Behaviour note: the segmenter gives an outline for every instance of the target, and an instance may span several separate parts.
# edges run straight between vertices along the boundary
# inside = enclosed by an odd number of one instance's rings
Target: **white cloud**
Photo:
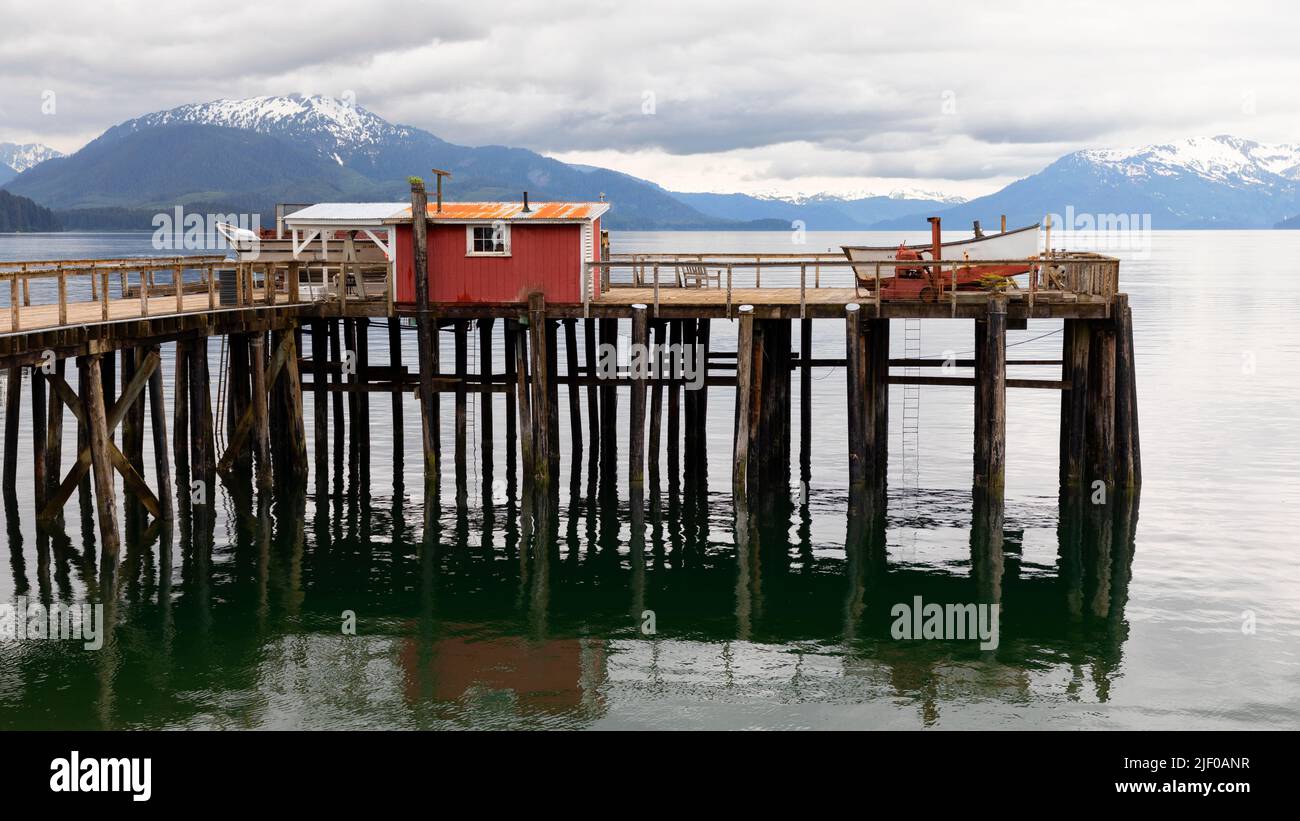
[[[676,188],[724,190],[857,190],[896,179],[962,194],[978,193],[1035,170],[1068,149],[1226,132],[1267,141],[1294,141],[1299,99],[1293,83],[1300,62],[1290,41],[1296,15],[1289,7],[1262,3],[1011,2],[933,7],[913,2],[595,2],[502,0],[487,7],[459,2],[388,0],[362,5],[337,0],[283,3],[125,2],[107,4],[0,2],[0,140],[41,140],[68,151],[117,121],[181,103],[272,93],[355,93],[359,103],[391,120],[417,125],[455,142],[515,145],[626,170]],[[57,93],[57,114],[41,114],[41,94]],[[653,95],[654,113],[642,113],[648,93]]]

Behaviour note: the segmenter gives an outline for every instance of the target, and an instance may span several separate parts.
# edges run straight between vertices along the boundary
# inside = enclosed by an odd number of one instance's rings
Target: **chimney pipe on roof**
[[[443,178],[452,176],[451,171],[441,170],[436,168],[431,170],[436,176],[437,181],[436,192],[436,211],[442,213],[443,197]]]
[[[522,213],[530,213],[531,211],[529,204],[528,192],[524,190],[523,195],[523,204]]]

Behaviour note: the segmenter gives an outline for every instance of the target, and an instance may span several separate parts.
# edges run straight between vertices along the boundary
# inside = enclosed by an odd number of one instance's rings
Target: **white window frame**
[[[495,231],[497,223],[474,223],[466,226],[466,257],[511,257],[511,247],[510,224],[502,221],[501,225],[503,232],[503,251],[476,251],[474,245],[476,229],[485,228]]]

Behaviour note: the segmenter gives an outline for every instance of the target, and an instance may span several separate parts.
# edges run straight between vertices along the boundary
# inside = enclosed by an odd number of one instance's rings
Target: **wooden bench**
[[[715,269],[711,271],[705,266],[701,264],[685,264],[678,267],[678,275],[680,287],[691,288],[707,288],[711,282],[714,287],[721,287],[721,272]]]

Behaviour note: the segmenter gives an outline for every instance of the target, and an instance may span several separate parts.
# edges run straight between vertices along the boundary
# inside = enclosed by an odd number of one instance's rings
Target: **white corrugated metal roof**
[[[410,207],[409,203],[396,202],[382,203],[323,203],[312,205],[284,217],[285,224],[292,228],[297,227],[331,225],[380,225],[404,210],[409,213]]]

